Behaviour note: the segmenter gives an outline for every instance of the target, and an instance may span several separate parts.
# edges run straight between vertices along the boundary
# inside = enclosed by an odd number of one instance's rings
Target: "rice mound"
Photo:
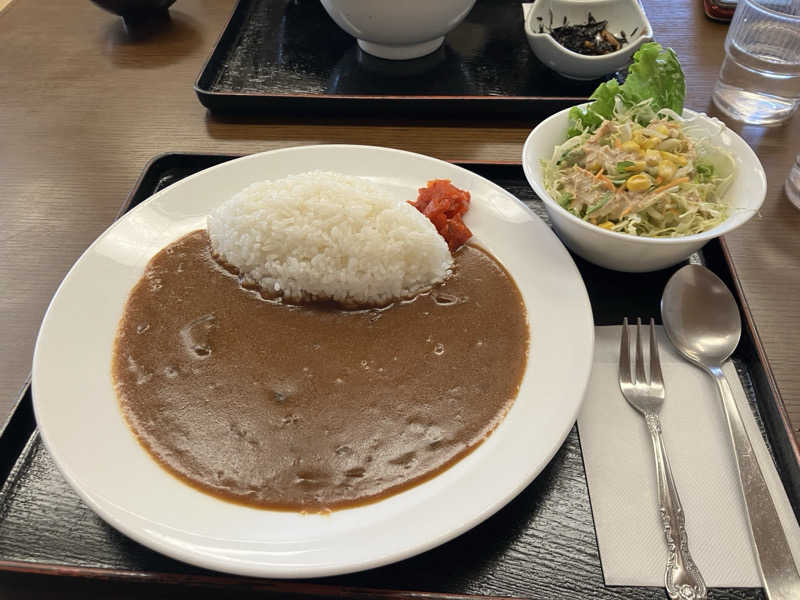
[[[382,306],[398,299],[410,298],[443,280],[450,274],[453,260],[446,243],[429,220],[408,203],[391,199],[379,188],[364,178],[328,172],[314,171],[277,180],[254,183],[235,195],[209,215],[207,225],[213,252],[217,258],[236,268],[245,283],[260,287],[265,294],[292,302],[332,300],[346,306]]]

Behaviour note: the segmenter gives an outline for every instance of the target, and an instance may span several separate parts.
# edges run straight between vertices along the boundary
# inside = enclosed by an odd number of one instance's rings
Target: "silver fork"
[[[665,575],[665,587],[670,599],[695,600],[706,598],[707,590],[702,576],[690,555],[683,511],[673,478],[662,437],[659,414],[665,395],[655,330],[654,319],[650,318],[650,380],[648,381],[645,372],[641,334],[641,319],[637,317],[635,363],[635,379],[631,371],[628,326],[628,319],[624,318],[620,347],[619,382],[623,395],[630,405],[644,416],[651,436],[654,451],[658,484],[659,510],[669,553]]]

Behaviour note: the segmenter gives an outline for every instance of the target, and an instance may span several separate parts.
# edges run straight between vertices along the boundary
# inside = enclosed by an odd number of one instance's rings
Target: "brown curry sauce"
[[[201,229],[182,238],[155,255],[130,295],[119,327],[112,364],[113,378],[124,415],[142,445],[168,471],[195,487],[220,498],[262,508],[316,512],[373,502],[427,480],[465,456],[494,430],[514,402],[527,360],[528,332],[524,303],[511,277],[493,257],[475,245],[464,245],[455,256],[454,275],[427,294],[386,308],[355,311],[320,305],[294,306],[264,300],[258,293],[241,288],[238,278],[222,269],[211,256],[207,233]]]

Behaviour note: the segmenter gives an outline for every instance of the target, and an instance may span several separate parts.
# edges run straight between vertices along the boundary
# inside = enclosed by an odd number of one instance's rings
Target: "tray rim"
[[[769,408],[776,410],[781,433],[788,442],[788,453],[791,460],[790,468],[794,471],[794,479],[790,480],[790,474],[780,467],[776,469],[792,505],[792,497],[799,503],[792,506],[796,517],[800,522],[800,460],[800,444],[793,431],[785,405],[773,371],[757,329],[753,315],[744,292],[743,284],[739,278],[731,251],[723,236],[718,239],[723,258],[728,270],[730,280],[744,323],[743,331],[752,345],[758,362],[763,369],[765,382],[773,401]],[[761,413],[761,420],[767,432],[773,455],[778,452],[785,453],[785,447],[776,448],[773,439],[778,432],[774,429],[774,419],[765,419],[757,394],[756,406]],[[755,392],[759,384],[754,382]]]
[[[360,599],[371,598],[378,600],[526,600],[517,596],[492,596],[468,594],[460,594],[347,586],[328,584],[312,583],[301,580],[262,579],[258,578],[220,574],[189,573],[185,574],[154,571],[130,571],[114,568],[82,567],[64,566],[52,563],[41,563],[18,561],[0,561],[0,572],[80,578],[98,581],[152,583],[175,585],[189,585],[224,588],[228,589],[243,588],[249,591],[262,591],[272,593],[301,594],[306,597],[324,598],[328,597]]]
[[[124,582],[129,581],[210,586],[236,586],[254,591],[259,590],[281,593],[306,594],[322,598],[335,592],[337,597],[354,598],[373,597],[379,599],[415,598],[429,600],[500,600],[500,596],[492,596],[408,590],[342,586],[337,584],[311,583],[301,580],[264,579],[216,573],[178,573],[159,571],[141,571],[85,566],[76,566],[47,562],[0,560],[0,572],[7,572],[70,577]],[[736,298],[745,321],[744,328],[748,342],[752,344],[756,361],[763,368],[765,382],[783,432],[789,440],[789,455],[794,458],[794,465],[800,473],[800,454],[779,389],[759,336],[728,246],[724,238],[717,238],[708,243],[718,243],[722,262],[727,272],[721,274],[733,285]],[[166,151],[153,156],[145,164],[118,212],[117,217],[125,213],[137,196],[141,187],[154,168],[164,161],[187,159],[211,159],[223,162],[247,155],[238,153]],[[30,377],[21,389],[13,410],[0,430],[0,443],[7,436],[16,416],[25,408],[26,396],[30,396]],[[443,159],[465,167],[499,167],[522,168],[520,161]],[[32,437],[38,434],[34,421],[33,427],[11,463],[16,463]],[[800,481],[787,481],[788,475],[780,467],[778,471],[785,488],[800,488]],[[757,405],[763,416],[763,409],[758,399],[764,396],[758,382],[753,382]],[[774,451],[773,435],[769,426],[772,420],[761,417]],[[9,477],[4,475],[0,488],[7,483]],[[522,598],[502,596],[511,600]]]
[[[205,81],[210,77],[210,69],[214,61],[220,59],[223,53],[222,46],[223,42],[232,44],[235,36],[234,27],[239,25],[239,21],[243,19],[244,5],[253,0],[238,0],[194,82],[193,88],[201,104],[212,111],[226,112],[217,103],[230,98],[252,101],[266,101],[271,99],[277,101],[292,102],[327,100],[332,103],[352,101],[358,104],[371,103],[382,104],[404,102],[417,105],[425,102],[446,105],[454,102],[467,104],[491,102],[529,104],[575,104],[586,101],[589,97],[579,96],[510,96],[438,95],[403,95],[393,94],[377,95],[359,94],[267,93],[233,92],[212,91],[210,82]]]

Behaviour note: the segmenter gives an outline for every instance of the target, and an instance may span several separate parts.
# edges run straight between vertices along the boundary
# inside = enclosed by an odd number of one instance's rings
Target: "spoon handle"
[[[708,369],[717,383],[734,449],[742,491],[746,507],[750,529],[756,552],[757,561],[767,597],[771,600],[790,600],[800,598],[800,578],[786,536],[756,457],[728,382],[720,366],[713,366]]]

